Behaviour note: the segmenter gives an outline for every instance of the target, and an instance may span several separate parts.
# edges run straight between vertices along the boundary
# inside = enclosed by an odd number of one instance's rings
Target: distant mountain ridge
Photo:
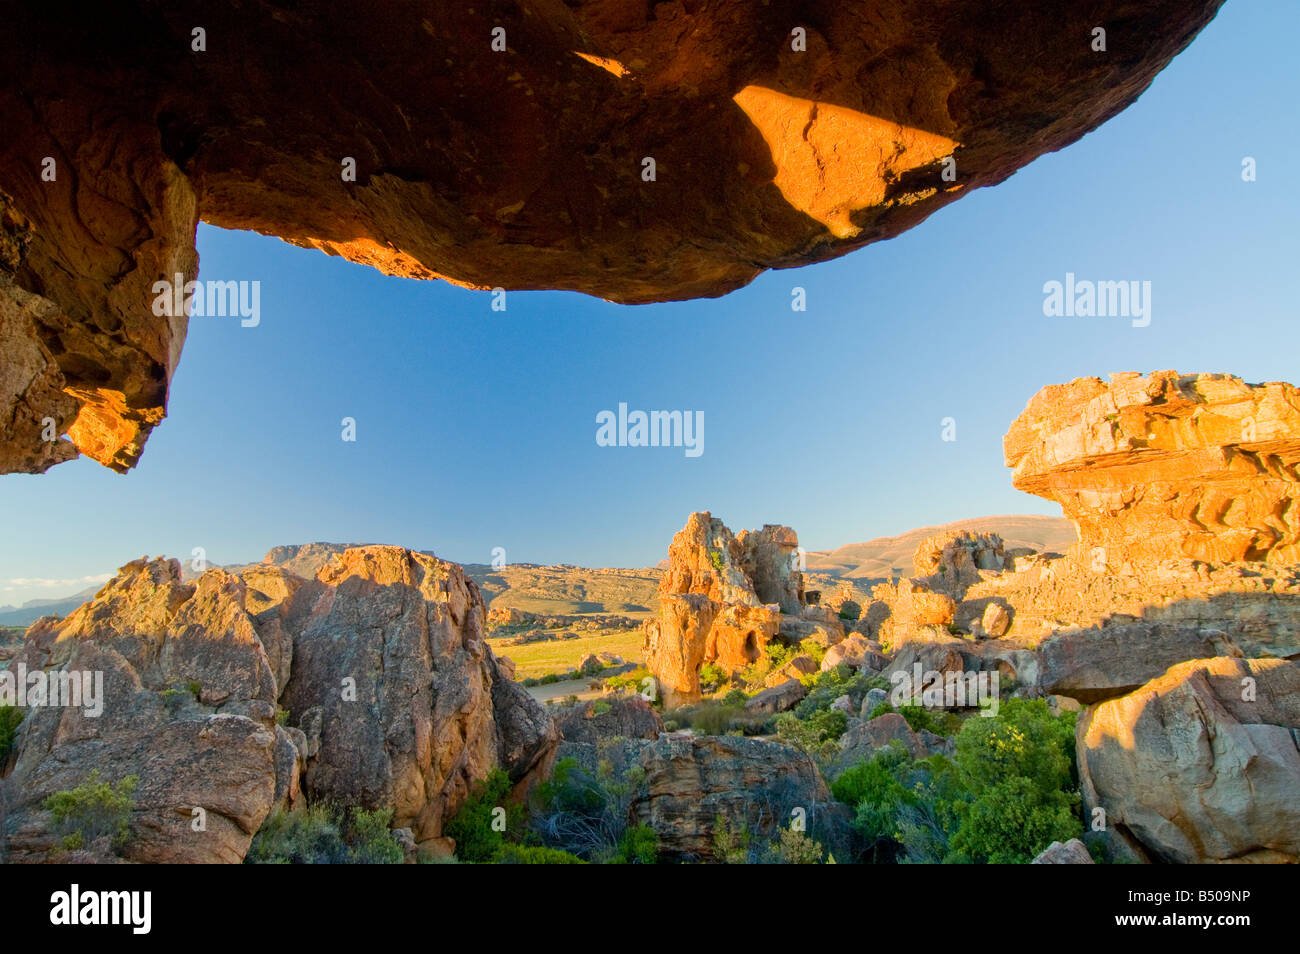
[[[917,546],[926,538],[950,530],[1000,534],[1008,549],[1026,547],[1042,551],[1062,552],[1078,540],[1072,521],[1063,518],[1033,515],[1002,515],[966,519],[946,524],[917,528],[896,536],[876,538],[865,542],[849,544],[827,551],[813,551],[806,554],[807,570],[848,579],[876,579],[913,574],[912,556]]]

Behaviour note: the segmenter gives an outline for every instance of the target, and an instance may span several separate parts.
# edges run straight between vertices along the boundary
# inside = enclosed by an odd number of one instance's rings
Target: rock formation
[[[694,512],[670,543],[668,562],[659,589],[659,617],[644,624],[646,665],[656,678],[669,706],[700,698],[699,669],[706,663],[715,663],[730,673],[739,670],[760,658],[769,642],[782,631],[786,621],[783,612],[817,611],[821,608],[802,606],[803,590],[801,574],[794,564],[798,538],[791,528],[768,525],[760,531],[743,531],[738,537],[709,512]],[[837,640],[843,637],[843,629],[836,620]]]
[[[1133,373],[1112,375],[1110,384],[1091,377],[1041,390],[1012,425],[1003,442],[1015,487],[1059,502],[1079,531],[1080,547],[1091,566],[1116,572],[1177,557],[1207,562],[1260,561],[1281,564],[1300,562],[1300,390],[1283,383],[1252,385],[1226,374],[1181,375],[1168,370],[1143,376]]]
[[[1104,807],[1108,827],[1122,837],[1134,837],[1142,849],[1164,862],[1201,863],[1220,861],[1300,861],[1300,665],[1282,660],[1250,660],[1224,657],[1181,662],[1133,693],[1089,708],[1078,721],[1079,767],[1086,807]]]
[[[47,417],[77,451],[118,470],[133,466],[162,415],[187,328],[186,314],[154,314],[154,282],[196,279],[196,222],[257,231],[399,275],[484,287],[573,289],[628,303],[724,294],[769,269],[825,260],[904,231],[970,190],[997,183],[1039,155],[1062,148],[1125,108],[1213,16],[1222,0],[1017,5],[837,2],[801,7],[750,0],[711,4],[622,2],[441,4],[434,11],[399,0],[374,0],[361,27],[352,9],[321,0],[284,7],[134,0],[68,15],[53,6],[11,4],[0,44],[10,74],[0,94],[0,190],[4,190],[0,336],[6,355],[22,353],[21,368],[0,374],[0,471],[41,471],[75,452],[43,436]],[[1106,52],[1094,50],[1093,29],[1107,29]]]
[[[11,773],[4,781],[10,807],[4,826],[12,858],[31,861],[45,857],[58,840],[42,803],[52,793],[79,785],[97,768],[111,781],[136,773],[140,779],[126,852],[131,861],[240,861],[258,827],[276,804],[293,805],[301,797],[393,811],[393,827],[411,829],[417,843],[439,841],[444,820],[491,769],[500,765],[520,787],[547,770],[559,736],[547,712],[506,675],[484,640],[485,614],[479,591],[458,566],[401,548],[374,546],[334,554],[314,580],[304,580],[278,567],[257,564],[241,575],[210,569],[193,584],[183,583],[178,562],[161,560],[130,563],[92,600],[62,621],[38,621],[12,665],[45,672],[103,671],[104,712],[96,718],[80,708],[31,707],[21,727]],[[194,809],[206,812],[206,832],[191,830]]]
[[[819,770],[808,755],[786,745],[737,737],[677,738],[666,736],[642,749],[638,763],[645,769],[645,787],[631,803],[635,822],[653,827],[659,836],[661,856],[676,860],[714,860],[714,825],[719,814],[756,838],[771,837],[778,827],[788,827],[795,808],[803,810],[809,834],[832,844],[844,837],[846,808],[834,802]]]

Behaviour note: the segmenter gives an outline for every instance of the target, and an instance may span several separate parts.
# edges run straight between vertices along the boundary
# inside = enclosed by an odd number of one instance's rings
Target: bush
[[[130,817],[135,805],[133,795],[138,785],[138,776],[132,775],[123,778],[114,785],[100,781],[99,770],[93,770],[85,783],[72,789],[57,792],[45,799],[42,806],[52,813],[56,829],[63,837],[61,846],[67,849],[94,848],[101,844],[115,854],[126,844],[130,831]]]
[[[729,674],[719,666],[714,663],[706,663],[700,667],[699,676],[702,689],[707,692],[714,692],[729,680]]]
[[[620,778],[615,778],[609,762],[602,762],[594,773],[583,768],[572,757],[557,761],[551,778],[535,787],[530,802],[532,812],[529,823],[532,835],[548,847],[560,849],[589,862],[614,863],[641,860],[649,846],[646,833],[629,828],[629,814],[632,797],[644,782],[644,771],[638,768],[631,769]]]
[[[12,749],[17,729],[23,720],[25,714],[23,710],[17,707],[5,705],[0,707],[0,769],[4,766]]]
[[[777,837],[768,845],[763,854],[763,863],[776,864],[821,864],[826,854],[822,845],[803,832],[790,827],[781,829]]]
[[[488,775],[477,792],[471,795],[452,818],[444,825],[443,834],[456,842],[456,856],[461,862],[476,863],[491,863],[499,852],[507,843],[506,831],[522,832],[522,809],[518,806],[505,806],[505,800],[512,787],[507,772],[496,767]],[[498,807],[505,811],[504,817],[497,811]]]
[[[889,855],[888,843],[914,862],[1027,863],[1053,840],[1065,841],[1080,835],[1078,783],[1074,760],[1074,714],[1054,717],[1042,700],[1008,699],[995,717],[972,717],[961,724],[952,760],[940,755],[912,762],[900,744],[850,769],[833,782],[832,791],[839,800],[856,807],[855,828],[873,843],[874,853]]]
[[[497,854],[495,860],[497,864],[586,864],[583,860],[567,852],[549,847],[517,844],[505,844]]]
[[[921,706],[909,705],[901,706],[896,709],[885,700],[875,706],[868,715],[868,720],[873,719],[883,714],[899,712],[914,732],[927,731],[944,736],[951,736],[961,729],[962,719],[955,714],[941,710],[934,710]]]
[[[781,740],[815,756],[823,753],[827,743],[836,743],[847,728],[848,715],[840,710],[823,709],[815,712],[805,719],[800,719],[795,713],[785,713],[776,717],[775,724],[778,736]]]
[[[354,808],[349,817],[349,824],[345,839],[351,847],[351,862],[361,864],[402,864],[405,859],[405,850],[393,835],[390,826],[393,814],[392,809],[385,808],[368,811]]]
[[[245,864],[401,864],[404,860],[404,850],[389,829],[392,814],[390,809],[365,810],[353,807],[348,813],[324,802],[292,811],[279,807],[268,817],[254,837],[244,860]]]
[[[811,638],[806,638],[799,645],[800,652],[805,655],[809,656],[819,668],[826,654],[827,650],[822,644]]]
[[[649,826],[639,825],[628,828],[619,842],[619,850],[618,863],[635,864],[656,864],[658,856],[658,836],[655,830]]]
[[[651,676],[646,667],[641,667],[624,674],[611,676],[604,679],[604,686],[608,689],[616,691],[625,690],[630,690],[638,693],[642,691],[642,682]]]

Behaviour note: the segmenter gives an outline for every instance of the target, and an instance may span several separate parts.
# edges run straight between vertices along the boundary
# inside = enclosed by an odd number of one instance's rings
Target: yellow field
[[[563,672],[576,668],[582,659],[589,654],[611,653],[620,657],[626,662],[639,664],[643,663],[642,648],[643,635],[639,629],[580,634],[578,639],[549,641],[513,646],[500,645],[505,640],[494,638],[487,640],[497,656],[507,656],[516,663],[516,680]]]

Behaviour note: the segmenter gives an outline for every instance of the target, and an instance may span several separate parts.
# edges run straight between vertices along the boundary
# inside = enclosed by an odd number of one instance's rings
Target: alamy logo
[[[894,687],[889,698],[892,706],[921,706],[929,708],[981,708],[981,716],[992,717],[997,715],[999,708],[1000,681],[998,672],[989,671],[967,672],[942,672],[926,669],[917,661],[910,672],[903,670],[894,672],[891,676]]]
[[[98,718],[103,713],[103,671],[61,670],[46,673],[40,669],[28,672],[25,662],[19,662],[13,669],[0,671],[0,706],[83,708],[88,718]]]
[[[155,297],[152,307],[153,313],[159,317],[183,314],[190,317],[201,316],[215,317],[238,316],[242,327],[256,327],[260,322],[260,281],[184,281],[183,273],[176,273],[174,281],[160,280],[151,286]]]
[[[626,403],[619,402],[618,411],[602,410],[596,416],[596,444],[602,447],[684,447],[686,457],[693,458],[701,456],[703,452],[704,411],[628,411]]]
[[[69,891],[56,891],[51,896],[50,923],[57,926],[96,925],[130,925],[136,935],[148,934],[151,929],[151,891],[81,891],[78,884],[73,883]]]
[[[1151,320],[1151,281],[1076,281],[1074,272],[1067,272],[1064,283],[1053,280],[1043,284],[1044,299],[1043,314],[1048,317],[1109,317],[1132,318],[1132,327],[1147,327]]]

